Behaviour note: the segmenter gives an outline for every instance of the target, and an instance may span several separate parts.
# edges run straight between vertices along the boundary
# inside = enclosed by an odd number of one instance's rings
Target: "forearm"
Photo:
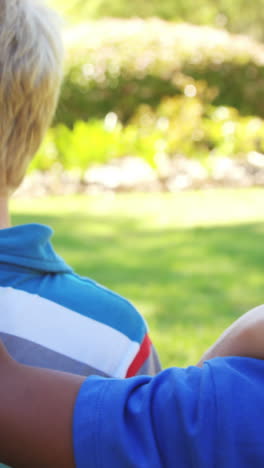
[[[246,355],[253,353],[253,349],[249,350],[247,345],[245,346],[246,341],[245,339],[245,335],[247,332],[247,330],[233,330],[227,329],[217,340],[203,355],[197,365],[201,367],[203,363],[207,360],[212,359],[216,357],[235,356],[242,356]],[[248,352],[245,352],[247,348]],[[263,349],[264,352],[264,346]]]
[[[74,464],[72,444],[72,416],[75,399],[84,378],[61,373],[32,368],[20,365],[11,360],[1,360],[0,365],[1,378],[0,395],[0,424],[2,428],[0,442],[0,460],[14,467],[39,468],[74,468]]]
[[[223,333],[215,343],[205,353],[197,365],[201,366],[205,360],[211,359],[215,357],[234,356],[239,356],[250,357],[258,359],[264,359],[264,306],[260,306],[251,310],[243,315],[228,328]]]

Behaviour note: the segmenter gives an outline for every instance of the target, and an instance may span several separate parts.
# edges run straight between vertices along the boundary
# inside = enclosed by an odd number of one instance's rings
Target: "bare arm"
[[[72,440],[72,421],[73,409],[76,397],[84,378],[48,370],[32,368],[18,364],[7,354],[4,348],[0,342],[0,373],[1,377],[0,394],[0,427],[5,429],[1,431],[0,444],[0,460],[17,468],[74,468],[74,462]],[[200,366],[207,359],[218,356],[237,355],[264,359],[264,306],[260,306],[244,315],[228,328],[212,347],[205,354],[199,363]]]
[[[204,361],[215,357],[234,356],[241,356],[259,359],[264,359],[264,304],[251,310],[243,315],[228,328],[223,333],[220,337],[204,355],[197,365],[201,367]]]
[[[72,418],[74,403],[78,392],[84,378],[41,369],[32,368],[18,364],[8,356],[0,342],[0,372],[1,376],[0,395],[0,424],[2,428],[0,442],[0,451],[1,461],[15,467],[40,468],[74,468],[72,441]]]

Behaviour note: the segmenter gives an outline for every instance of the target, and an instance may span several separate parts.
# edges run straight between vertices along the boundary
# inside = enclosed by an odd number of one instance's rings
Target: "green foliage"
[[[104,163],[120,154],[121,136],[121,125],[117,124],[111,128],[107,127],[107,119],[103,120],[92,120],[87,123],[80,121],[76,122],[72,130],[61,124],[56,127],[49,130],[47,136],[32,163],[30,167],[32,171],[36,169],[45,170],[50,169],[55,163],[59,163],[65,170],[74,169],[78,169],[82,172],[90,165],[94,163]],[[53,157],[48,157],[50,153]]]
[[[236,109],[225,107],[203,106],[203,102],[197,97],[178,97],[164,99],[155,112],[148,106],[141,107],[133,119],[133,123],[138,125],[139,132],[143,131],[146,134],[153,134],[158,128],[162,134],[157,136],[156,147],[159,145],[162,151],[169,156],[179,153],[189,157],[206,157],[210,155],[223,155],[231,157],[242,157],[249,152],[254,150],[264,152],[264,121],[256,117],[249,117],[241,116]]]
[[[193,93],[193,97],[181,96],[163,99],[156,110],[147,105],[140,106],[134,116],[127,125],[120,124],[115,113],[109,113],[103,120],[77,121],[72,130],[61,123],[49,131],[37,156],[33,161],[31,169],[48,170],[55,162],[60,164],[65,170],[78,169],[83,173],[92,164],[103,164],[114,158],[130,155],[142,157],[159,172],[163,159],[180,154],[190,158],[199,158],[207,165],[208,156],[213,157],[219,155],[242,158],[251,151],[256,151],[264,153],[264,121],[257,117],[241,116],[236,109],[225,107],[215,107],[209,104],[205,105],[203,100],[199,95],[199,88],[192,86],[188,91]]]
[[[231,0],[200,0],[168,0],[147,0],[149,1],[135,0],[131,3],[124,0],[113,0],[110,2],[106,0],[89,0],[89,2],[82,0],[55,0],[55,6],[67,15],[70,21],[82,21],[86,19],[106,17],[119,17],[123,18],[136,17],[146,18],[151,17],[159,17],[168,20],[179,20],[202,25],[203,24],[226,26],[230,31],[248,33],[259,38],[263,37],[264,5],[264,0],[255,0],[252,2],[241,0],[229,1]]]
[[[256,190],[189,192],[172,195],[149,195],[75,197],[17,200],[12,200],[13,223],[39,222],[51,225],[55,231],[54,243],[59,252],[79,274],[89,276],[133,301],[150,325],[150,334],[161,356],[164,366],[195,364],[224,328],[245,311],[263,302],[263,265],[264,261],[263,240],[264,229],[263,220],[264,190]]]
[[[57,143],[55,137],[56,130],[50,129],[47,133],[37,154],[33,159],[30,165],[30,170],[34,171],[35,170],[46,171],[50,169],[53,165],[57,164],[58,160],[58,152]]]
[[[110,112],[115,112],[123,123],[128,121],[133,115],[140,104],[147,104],[156,107],[164,96],[182,95],[188,93],[188,87],[191,83],[200,88],[202,83],[204,90],[202,98],[206,102],[210,101],[215,105],[223,105],[237,108],[243,114],[264,116],[264,109],[262,102],[264,91],[264,50],[261,45],[245,37],[233,36],[224,31],[210,28],[196,27],[184,24],[172,24],[157,20],[134,20],[128,21],[106,20],[84,24],[70,30],[66,33],[67,59],[63,89],[55,123],[63,123],[70,127],[78,120],[87,120],[91,118],[101,118]]]
[[[72,131],[70,131],[66,126],[61,125],[54,129],[55,135],[55,140],[58,150],[59,156],[59,160],[67,170],[72,167],[77,167],[80,169],[86,169],[90,164],[95,162],[99,163],[103,163],[112,158],[118,153],[120,139],[121,125],[116,126],[112,129],[107,128],[104,121],[92,120],[87,124],[80,121],[76,122]]]

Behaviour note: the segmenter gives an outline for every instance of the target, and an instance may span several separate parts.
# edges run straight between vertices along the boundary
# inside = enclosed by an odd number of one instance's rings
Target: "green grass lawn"
[[[69,197],[32,200],[14,200],[12,204],[13,222],[19,224],[30,222],[39,222],[51,225],[55,229],[54,244],[60,254],[82,275],[90,276],[133,301],[149,323],[152,338],[159,352],[164,366],[175,365],[186,365],[195,363],[203,352],[227,325],[246,310],[263,302],[264,228],[264,190],[253,190],[192,192],[173,195],[102,195],[87,197]]]

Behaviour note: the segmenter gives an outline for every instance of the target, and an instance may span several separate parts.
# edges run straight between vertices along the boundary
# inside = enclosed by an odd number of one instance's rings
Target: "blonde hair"
[[[28,164],[36,152],[51,121],[57,104],[62,75],[63,51],[57,17],[52,10],[43,5],[37,0],[0,0],[0,196],[9,196],[22,181]]]

